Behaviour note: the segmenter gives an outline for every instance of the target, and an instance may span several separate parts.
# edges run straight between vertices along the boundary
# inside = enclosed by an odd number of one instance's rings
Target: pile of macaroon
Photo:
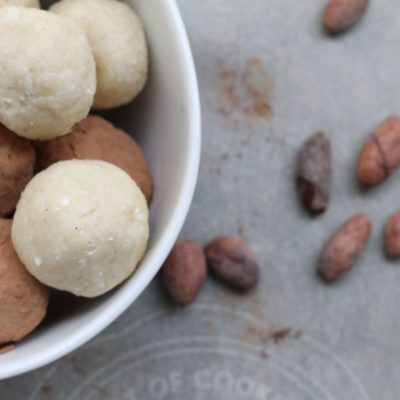
[[[109,291],[124,281],[133,273],[145,252],[149,235],[148,208],[153,192],[153,182],[143,151],[129,135],[99,116],[88,114],[92,110],[108,110],[131,102],[143,88],[147,77],[148,58],[145,35],[140,19],[127,4],[116,0],[63,0],[55,4],[47,11],[41,10],[39,0],[0,0],[0,290],[0,347],[4,350],[34,330],[46,315],[50,288],[85,297],[97,297]]]

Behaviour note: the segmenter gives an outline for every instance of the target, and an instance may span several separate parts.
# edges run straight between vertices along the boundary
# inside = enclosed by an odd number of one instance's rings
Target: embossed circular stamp
[[[227,399],[234,400],[337,400],[347,398],[354,400],[370,400],[364,388],[350,368],[330,351],[303,332],[290,328],[275,328],[267,327],[253,316],[215,305],[194,305],[186,316],[161,312],[139,319],[119,332],[101,336],[78,352],[54,365],[44,373],[40,382],[31,394],[29,400],[49,399],[56,400],[95,400],[99,399],[126,400],[177,400],[184,399],[207,400]],[[229,332],[222,337],[220,332]],[[62,393],[58,391],[59,386],[63,388]]]

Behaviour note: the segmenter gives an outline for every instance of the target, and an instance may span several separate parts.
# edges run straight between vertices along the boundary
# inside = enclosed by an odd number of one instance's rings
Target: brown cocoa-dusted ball
[[[4,126],[0,124],[0,217],[5,216],[14,210],[23,190],[32,177],[34,172],[34,168],[36,157],[34,149],[30,141],[18,136],[9,130]]]
[[[45,286],[37,281],[26,269],[20,261],[14,249],[10,238],[12,221],[10,220],[0,219],[0,348],[21,340],[23,338],[36,328],[46,315],[49,293],[49,289]]]
[[[59,161],[73,159],[91,159],[107,161],[119,167],[129,174],[138,185],[144,194],[148,202],[151,201],[153,193],[153,180],[143,151],[139,146],[128,134],[114,126],[103,118],[98,116],[91,115],[74,126],[69,134],[47,141],[36,143],[37,157],[37,169],[42,170],[54,163]]]

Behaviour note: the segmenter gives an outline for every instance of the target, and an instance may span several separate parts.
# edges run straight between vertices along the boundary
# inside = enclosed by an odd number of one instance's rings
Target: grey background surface
[[[35,372],[0,383],[0,400],[73,399],[112,399],[117,400],[170,399],[365,400],[369,399],[394,400],[400,391],[399,341],[400,323],[398,315],[400,271],[398,265],[385,261],[381,249],[382,226],[387,215],[399,206],[399,173],[377,190],[363,194],[354,183],[354,166],[358,150],[365,137],[383,118],[398,111],[400,103],[399,4],[391,0],[372,1],[367,15],[355,29],[340,38],[326,38],[320,27],[320,15],[326,0],[298,2],[291,0],[178,0],[191,42],[197,68],[203,112],[203,152],[197,191],[182,236],[206,242],[218,234],[242,234],[257,253],[262,270],[262,280],[259,289],[245,297],[234,294],[212,279],[208,280],[195,306],[181,311],[171,305],[157,278],[135,304],[105,332],[71,356]],[[293,167],[298,147],[312,133],[321,129],[330,134],[334,151],[334,173],[333,194],[328,212],[319,218],[311,219],[299,207],[293,187]],[[332,288],[323,284],[314,276],[315,261],[322,244],[336,226],[356,212],[365,212],[373,218],[374,228],[368,248],[357,267],[347,278]],[[291,328],[290,335],[277,343],[270,334],[284,327]],[[263,88],[262,97],[253,91],[254,85]]]

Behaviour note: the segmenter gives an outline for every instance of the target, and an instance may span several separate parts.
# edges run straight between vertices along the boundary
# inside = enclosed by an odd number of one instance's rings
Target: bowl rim
[[[189,210],[197,181],[200,160],[201,142],[201,120],[200,103],[197,79],[194,62],[189,42],[179,9],[175,0],[164,0],[164,5],[174,21],[175,36],[179,38],[180,44],[179,49],[185,64],[182,75],[183,87],[189,100],[187,106],[188,122],[189,126],[188,151],[190,155],[186,160],[186,166],[182,182],[182,190],[172,215],[162,235],[159,240],[160,244],[148,256],[146,263],[149,267],[140,279],[133,281],[128,281],[120,287],[118,293],[101,312],[94,317],[84,326],[68,337],[60,344],[47,349],[35,356],[0,371],[0,380],[17,376],[35,370],[59,359],[75,350],[97,335],[115,320],[131,305],[150,283],[159,270],[176,240],[181,230]]]

